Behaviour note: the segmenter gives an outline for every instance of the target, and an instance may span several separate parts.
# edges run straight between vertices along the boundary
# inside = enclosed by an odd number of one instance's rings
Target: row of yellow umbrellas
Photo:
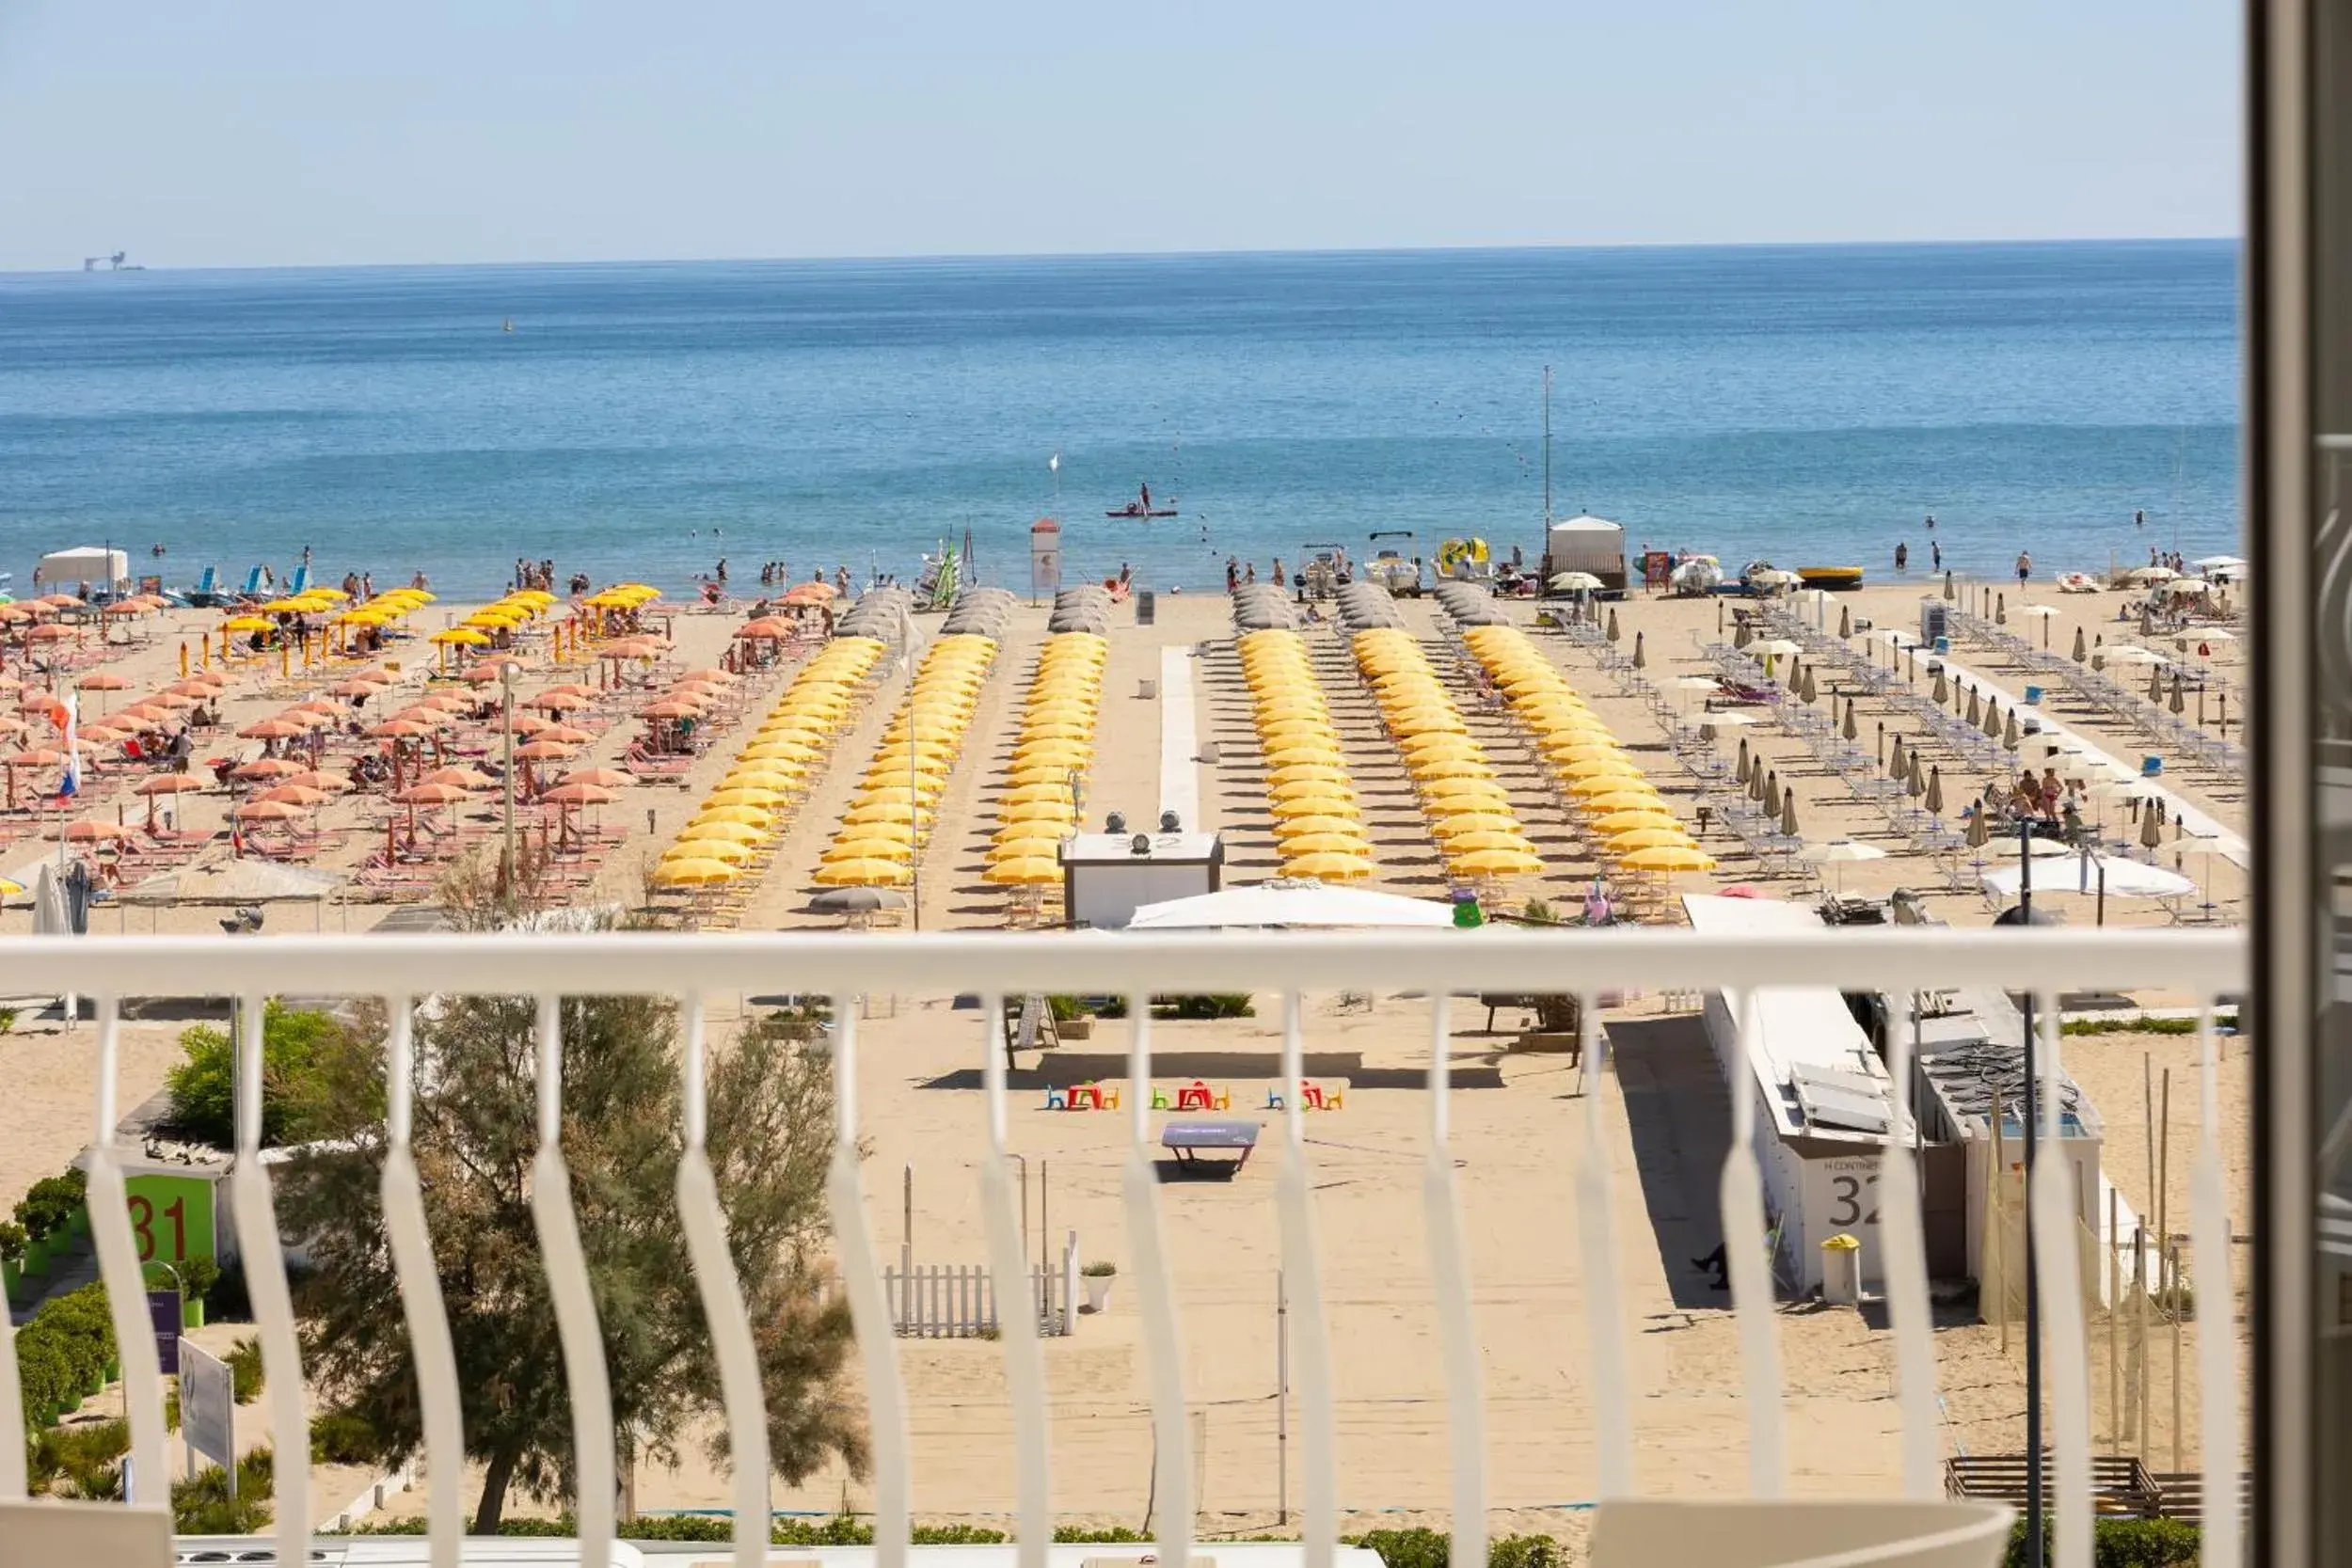
[[[1090,764],[1108,644],[1104,637],[1089,632],[1063,632],[1047,639],[1026,697],[1012,755],[1011,779],[999,803],[998,826],[986,860],[984,880],[1006,886],[1047,886],[1060,881],[1059,842],[1075,829],[1078,817],[1077,786]]]
[[[850,715],[856,689],[882,656],[883,645],[874,639],[848,637],[833,640],[799,672],[656,866],[655,882],[666,886],[702,886],[733,881],[771,851],[788,820],[788,809],[803,794]]]
[[[1450,876],[1465,879],[1500,880],[1539,875],[1543,865],[1510,808],[1507,792],[1414,638],[1398,628],[1375,628],[1358,633],[1351,646],[1359,671],[1372,690],[1413,783],[1422,810]]]
[[[1341,881],[1368,879],[1375,871],[1370,845],[1362,830],[1360,807],[1342,754],[1340,737],[1302,640],[1295,631],[1271,627],[1247,633],[1236,641],[1244,676],[1251,696],[1254,726],[1268,767],[1268,799],[1275,823],[1277,851],[1285,876]]]
[[[926,653],[907,694],[896,711],[830,847],[821,857],[814,880],[821,886],[897,886],[912,881],[914,861],[927,835],[997,646],[995,640],[977,633],[938,637]]]
[[[1518,627],[1506,626],[1468,627],[1462,636],[1580,810],[1596,843],[1621,869],[1660,873],[1712,870],[1715,862],[1697,846],[1635,760],[1558,670]]]
[[[660,596],[660,589],[649,585],[632,582],[613,585],[589,595],[582,601],[585,605],[600,609],[616,610],[633,610],[642,608]]]

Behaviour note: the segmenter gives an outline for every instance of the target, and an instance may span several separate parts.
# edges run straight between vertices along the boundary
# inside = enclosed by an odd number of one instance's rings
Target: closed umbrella
[[[2142,806],[2139,842],[2144,848],[2153,850],[2161,845],[2161,801],[2151,800]]]
[[[1996,596],[1996,607],[1994,619],[1997,624],[2006,625],[2007,619],[2005,594]]]
[[[2014,707],[2009,711],[2004,720],[2002,739],[2004,746],[2013,752],[2018,746],[2021,738],[2021,731]]]
[[[2001,721],[2001,711],[1997,700],[1988,702],[1983,721],[1980,727],[1988,737],[1997,736],[2000,733]]]
[[[1752,768],[1748,739],[1743,736],[1740,741],[1738,755],[1737,782],[1743,785],[1748,782]]]
[[[1854,700],[1850,697],[1846,705],[1844,720],[1841,733],[1844,739],[1851,743],[1858,739],[1858,727],[1856,717]]]
[[[1915,799],[1924,797],[1926,784],[1918,749],[1914,748],[1909,754],[1909,769],[1905,787],[1908,794]]]
[[[1775,805],[1779,798],[1780,784],[1776,769],[1767,769],[1764,782],[1764,792],[1760,798],[1763,804],[1770,810]]]
[[[1940,769],[1939,766],[1931,768],[1924,803],[1926,811],[1932,816],[1940,816],[1945,809],[1945,800]]]
[[[1893,744],[1887,766],[1890,776],[1900,778],[1904,771],[1904,762],[1905,752],[1900,736],[1899,732],[1893,738]]]
[[[1617,610],[1613,606],[1610,612],[1606,634],[1608,641],[1613,643],[1620,641],[1621,636]]]
[[[1931,694],[1933,702],[1940,706],[1950,700],[1950,690],[1946,672],[1939,666]]]
[[[1813,667],[1808,665],[1804,673],[1801,695],[1804,702],[1810,705],[1818,703],[1818,687]]]
[[[1781,831],[1784,835],[1790,837],[1800,836],[1794,796],[1792,787],[1784,787],[1781,804]]]
[[[1757,759],[1756,765],[1751,768],[1748,780],[1748,793],[1751,800],[1760,803],[1764,799],[1764,770],[1761,765],[1761,760]]]
[[[2076,663],[2086,662],[2088,656],[2085,629],[2078,626],[2075,631],[2072,657]]]
[[[2185,705],[2183,680],[2177,669],[2173,677],[2169,706],[2170,711],[2177,715],[2185,712]]]
[[[1967,722],[1973,727],[1981,725],[1982,717],[1982,706],[1979,694],[1973,687],[1969,692],[1969,705],[1967,715]]]
[[[1966,840],[1971,848],[1982,848],[1990,841],[1990,828],[1987,814],[1980,810],[1970,814]]]
[[[1841,606],[1840,622],[1838,636],[1842,639],[1851,638],[1852,630],[1850,606]]]
[[[1753,641],[1753,633],[1745,621],[1736,624],[1733,638],[1733,645],[1737,648],[1745,649]]]
[[[1637,630],[1635,645],[1631,659],[1632,666],[1636,669],[1645,668],[1646,661],[1644,632]]]
[[[1948,569],[1945,575],[1943,590],[1943,598],[1947,601],[1954,601],[1957,597],[1954,585],[1953,574]]]

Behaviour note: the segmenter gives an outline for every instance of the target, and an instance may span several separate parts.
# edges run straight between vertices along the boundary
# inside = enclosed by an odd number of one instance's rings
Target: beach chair
[[[187,604],[197,608],[210,608],[217,604],[221,597],[217,565],[208,565],[203,569],[196,585],[186,594]]]
[[[262,596],[262,583],[266,566],[256,565],[251,568],[244,584],[238,591],[237,596],[246,599],[257,599]]]
[[[291,597],[299,595],[307,591],[310,569],[308,564],[295,566],[285,586],[285,595]]]

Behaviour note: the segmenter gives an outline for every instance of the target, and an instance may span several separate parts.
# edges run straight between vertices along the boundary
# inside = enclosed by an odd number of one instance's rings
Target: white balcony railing
[[[609,1390],[560,1140],[560,996],[625,993],[674,996],[684,1012],[685,1155],[677,1179],[679,1207],[723,1377],[735,1467],[736,1561],[765,1560],[770,1482],[754,1346],[703,1150],[704,997],[784,990],[834,994],[838,1143],[830,1192],[837,1255],[858,1329],[869,1404],[879,1568],[903,1568],[910,1485],[905,1396],[857,1160],[856,996],[957,990],[995,998],[1030,992],[1256,991],[1285,994],[1277,1203],[1299,1368],[1306,1568],[1331,1568],[1338,1506],[1333,1386],[1299,1086],[1306,1033],[1295,990],[1422,991],[1433,999],[1424,1196],[1450,1422],[1454,1561],[1485,1564],[1486,1450],[1476,1338],[1450,1144],[1446,996],[1471,991],[1725,990],[1737,1018],[1755,987],[1820,986],[1894,993],[1987,983],[2036,997],[2044,1083],[2062,1066],[2056,996],[2095,990],[2162,989],[2211,1001],[2244,990],[2246,950],[2233,935],[2037,928],[2022,931],[1877,930],[1733,941],[1644,930],[1265,937],[657,935],[371,938],[21,940],[0,946],[0,991],[95,996],[100,1056],[89,1208],[124,1364],[136,1474],[167,1475],[161,1384],[112,1137],[118,999],[234,995],[255,1003],[298,975],[303,990],[390,1000],[390,1104],[383,1202],[420,1370],[433,1563],[455,1568],[461,1525],[461,1404],[409,1140],[410,1001],[439,993],[537,996],[539,1150],[532,1197],[564,1350],[576,1427],[580,1560],[602,1563],[614,1530],[615,1452]],[[1941,1561],[1994,1561],[2004,1513],[1941,1506],[1935,1355],[1912,1150],[1895,1138],[1883,1151],[1883,1239],[1901,1409],[1903,1495],[1925,1508],[1906,1528],[1943,1536]],[[1179,1326],[1152,1167],[1150,1008],[1134,1006],[1124,1195],[1151,1362],[1164,1561],[1186,1561],[1193,1521]],[[1612,1175],[1596,1136],[1573,1177],[1581,1236],[1534,1239],[1581,1259],[1588,1302],[1600,1488],[1597,1561],[1657,1560],[1658,1511],[1628,1500],[1635,1421],[1626,1374],[1627,1333],[1610,1229]],[[2241,1439],[2227,1234],[2207,1028],[2205,1116],[2196,1168],[2193,1248],[2201,1319],[2201,1443],[2213,1564],[2233,1562]],[[1720,1186],[1733,1308],[1741,1327],[1752,1497],[1770,1503],[1787,1490],[1781,1377],[1761,1178],[1752,1147],[1753,1096],[1733,1094],[1734,1135]],[[276,1452],[308,1451],[296,1333],[262,1165],[245,1159],[231,1181],[265,1367]],[[1018,1463],[1019,1568],[1045,1568],[1050,1539],[1045,1366],[1032,1316],[1014,1312],[1003,1334]],[[2090,1375],[2079,1354],[2052,1357],[2057,1561],[2088,1567],[2092,1508]],[[1000,1030],[973,1034],[984,1066],[989,1261],[1000,1298],[1018,1299],[1025,1274],[1006,1137],[1008,1099]],[[2069,1181],[2034,1182],[2050,1344],[2081,1345],[2085,1308],[2071,1237]],[[1826,1562],[1929,1561],[1933,1543],[1864,1551],[1854,1523],[1815,1533],[1830,1504],[1802,1504],[1772,1516]],[[310,1507],[303,1465],[275,1469],[278,1561],[303,1561]],[[239,1046],[247,1128],[258,1128],[261,1006],[246,1006]],[[0,1335],[0,1433],[21,1421],[13,1352]],[[0,1504],[24,1497],[22,1449],[0,1442]],[[1896,1038],[1891,1081],[1905,1094],[1908,1041]],[[1709,1528],[1683,1522],[1674,1539],[1690,1548]],[[1750,1561],[1734,1540],[1709,1561]],[[1601,1052],[1586,1050],[1587,1073],[1608,1070]]]

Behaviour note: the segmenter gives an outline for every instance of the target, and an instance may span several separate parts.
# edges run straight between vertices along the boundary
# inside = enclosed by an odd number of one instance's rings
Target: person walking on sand
[[[2016,567],[2016,576],[2022,590],[2030,576],[2032,562],[2029,552],[2022,550],[2017,557]]]

